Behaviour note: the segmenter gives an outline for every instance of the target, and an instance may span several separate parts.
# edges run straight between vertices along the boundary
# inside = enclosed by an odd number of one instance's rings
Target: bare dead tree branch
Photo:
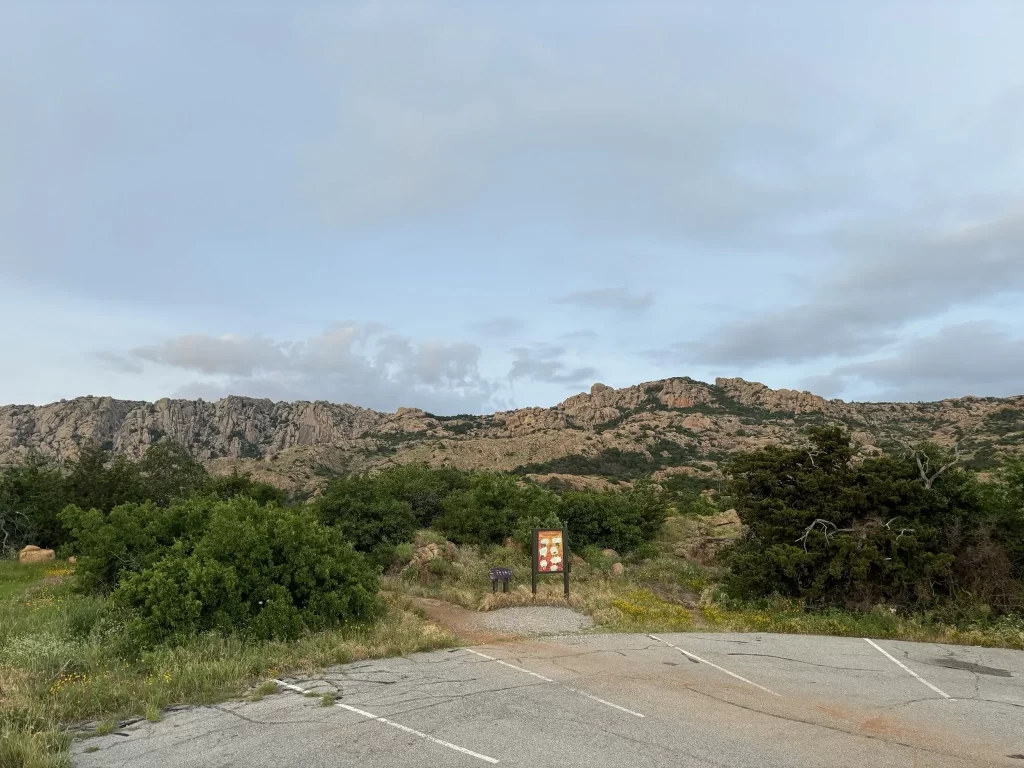
[[[818,518],[814,520],[795,541],[802,544],[806,552],[807,548],[807,541],[810,534],[819,528],[824,536],[826,543],[830,543],[831,537],[839,533],[851,533],[855,529],[849,528],[840,529],[835,524],[830,521]]]
[[[914,533],[916,529],[908,528],[901,528],[899,531],[894,543],[899,541],[901,537],[907,533]],[[900,518],[898,517],[894,517],[882,525],[888,530],[892,530],[891,524]]]
[[[30,519],[25,512],[6,506],[0,509],[0,532],[3,538],[0,544],[0,553],[8,551],[9,542],[13,538],[16,544],[19,538],[23,540],[30,533],[32,528]]]
[[[959,441],[953,445],[954,453],[953,459],[942,465],[933,473],[929,474],[931,471],[930,459],[925,452],[916,448],[913,454],[919,469],[920,475],[926,489],[931,489],[936,479],[949,469],[960,462],[962,458],[959,449]],[[924,459],[922,462],[922,455]]]

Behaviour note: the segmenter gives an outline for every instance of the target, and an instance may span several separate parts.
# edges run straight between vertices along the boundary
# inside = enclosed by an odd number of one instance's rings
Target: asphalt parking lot
[[[80,768],[262,766],[484,766],[741,766],[1024,766],[1024,652],[878,640],[787,635],[694,633],[646,635],[584,635],[525,640],[344,665],[317,679],[281,678],[278,692],[258,702],[238,702],[177,710],[158,723],[139,722],[116,733],[75,743],[73,764]],[[311,694],[335,693],[330,706]]]

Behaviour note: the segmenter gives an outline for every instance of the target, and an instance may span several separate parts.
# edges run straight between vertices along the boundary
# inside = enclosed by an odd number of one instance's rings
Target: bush
[[[371,476],[352,476],[338,479],[332,482],[315,503],[315,512],[321,522],[339,529],[346,539],[360,552],[368,553],[410,541],[418,525],[412,507],[408,502],[389,496],[384,485]]]
[[[518,474],[550,474],[595,475],[615,480],[629,480],[647,475],[660,466],[643,453],[636,451],[623,451],[617,448],[606,448],[596,455],[573,454],[541,463],[531,463],[517,467],[514,471]]]
[[[9,538],[6,543],[8,549],[17,550],[29,543],[46,548],[54,548],[64,543],[66,536],[59,518],[59,513],[66,503],[67,490],[64,477],[57,466],[41,456],[35,455],[29,457],[22,465],[9,468],[0,473],[0,525]]]
[[[952,466],[928,484],[922,481],[915,456],[874,458],[854,465],[850,436],[838,428],[811,427],[809,448],[793,449],[770,447],[732,460],[728,491],[747,530],[726,558],[731,568],[730,587],[733,593],[747,597],[777,594],[805,599],[812,605],[838,605],[862,610],[881,602],[900,607],[918,609],[943,606],[972,586],[967,574],[984,564],[989,579],[998,572],[992,566],[1003,563],[1006,576],[999,589],[1004,610],[1012,604],[1012,567],[1007,562],[1008,541],[994,536],[994,512],[981,485],[970,472]],[[935,446],[924,446],[917,455],[934,471],[947,460]]]
[[[78,582],[85,590],[93,592],[109,592],[116,588],[125,574],[138,572],[154,565],[175,542],[188,543],[204,529],[216,500],[197,498],[164,509],[151,502],[122,504],[106,513],[94,508],[86,510],[72,504],[62,511],[60,517],[74,538],[71,548],[77,558],[76,575]]]
[[[559,513],[569,533],[570,545],[577,550],[590,546],[613,549],[621,553],[630,552],[646,542],[652,541],[660,530],[668,513],[668,508],[660,492],[652,485],[638,482],[630,491],[624,493],[612,491],[602,493],[582,492],[567,492],[562,495]]]
[[[67,495],[65,504],[73,504],[86,509],[96,509],[106,512],[121,504],[143,502],[148,498],[138,466],[123,455],[113,456],[91,439],[80,446],[77,458],[70,463],[66,481]]]
[[[78,457],[69,463],[65,472],[53,462],[38,455],[30,455],[19,465],[0,469],[0,532],[7,532],[7,549],[18,549],[28,543],[58,549],[71,538],[61,519],[61,511],[70,505],[86,510],[96,509],[103,515],[120,505],[152,503],[163,508],[194,495],[206,495],[221,499],[242,495],[251,497],[260,503],[285,503],[285,492],[269,484],[254,481],[246,474],[212,478],[186,448],[173,442],[162,442],[148,448],[141,460],[133,462],[124,456],[112,456],[107,445],[102,446],[92,439],[80,445]]]
[[[137,466],[143,488],[142,493],[143,498],[165,507],[174,500],[186,498],[203,490],[209,478],[205,469],[191,454],[186,448],[176,443],[167,441],[149,447],[139,462]]]
[[[368,564],[336,531],[322,525],[303,510],[260,505],[251,499],[237,498],[211,505],[207,525],[191,546],[184,540],[176,542],[156,563],[123,577],[113,595],[115,604],[135,610],[143,635],[151,642],[182,639],[202,632],[236,632],[255,639],[293,639],[306,630],[318,630],[344,623],[368,621],[380,615],[377,578]]]
[[[519,520],[526,518],[545,519],[556,513],[559,505],[558,497],[553,493],[534,485],[520,485],[515,477],[493,473],[481,473],[470,476],[467,489],[452,492],[443,501],[443,512],[436,521],[435,527],[456,544],[499,544],[515,532]]]
[[[443,501],[452,491],[463,490],[469,487],[469,474],[452,468],[431,468],[421,464],[411,464],[386,469],[373,476],[372,480],[381,488],[382,495],[408,503],[412,510],[419,527],[431,527],[434,521],[444,510]]]
[[[523,551],[532,552],[532,531],[537,528],[552,529],[561,529],[565,527],[555,510],[551,510],[543,517],[537,514],[522,516],[517,521],[512,536],[513,540]],[[570,540],[568,545],[572,546],[574,542]]]
[[[236,469],[231,474],[211,477],[207,480],[202,489],[202,493],[218,499],[224,500],[238,496],[245,496],[251,498],[260,504],[275,503],[282,506],[286,503],[287,497],[286,493],[281,489],[268,483],[254,481],[248,473],[239,474]]]

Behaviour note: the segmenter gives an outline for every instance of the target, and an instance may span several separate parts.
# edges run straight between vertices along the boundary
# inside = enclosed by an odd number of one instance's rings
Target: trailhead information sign
[[[537,587],[537,575],[542,574],[563,574],[564,590],[567,599],[569,594],[569,557],[566,538],[566,533],[564,529],[539,529],[533,529],[533,547],[532,592],[536,595]]]

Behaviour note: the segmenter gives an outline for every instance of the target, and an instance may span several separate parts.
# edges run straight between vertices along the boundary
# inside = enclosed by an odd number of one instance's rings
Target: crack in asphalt
[[[563,724],[571,724],[579,726],[583,729],[597,730],[600,734],[611,734],[625,741],[639,745],[643,747],[657,749],[673,758],[686,757],[693,759],[701,766],[720,766],[724,768],[728,768],[728,764],[712,759],[706,754],[701,754],[670,747],[658,743],[650,739],[643,739],[626,734],[604,724],[597,728],[592,720],[583,720],[573,717],[560,717],[559,722]],[[674,762],[665,764],[667,768],[677,768],[679,763]]]
[[[856,668],[814,663],[797,659],[769,654],[747,653],[732,652],[725,654],[729,656],[749,656],[773,658],[819,667],[848,671],[863,671],[868,672],[883,673],[883,670],[867,668]]]
[[[378,716],[391,719],[412,713],[424,711],[457,700],[488,694],[543,686],[546,683],[524,683],[495,688],[456,694],[451,694],[435,697],[442,700],[415,707],[410,707]],[[301,724],[312,725],[322,725],[330,721],[328,717],[310,718],[306,717],[289,720],[258,719],[246,716],[221,705],[197,705],[190,709],[201,710],[214,710],[254,725],[288,726]],[[181,744],[195,740],[195,735],[187,734],[180,739],[168,744],[162,744],[135,754],[119,763],[124,766],[145,756],[176,748]],[[347,723],[338,723],[339,729],[347,729],[373,722],[374,718],[364,718]],[[204,729],[202,736],[215,736],[231,729],[233,726],[226,725]],[[312,706],[312,698],[297,693],[293,696],[288,696],[281,692],[282,702],[300,700],[308,700],[307,706]],[[116,742],[103,749],[108,750],[117,746],[137,743],[139,739],[134,739],[129,742]],[[338,712],[345,711],[334,708],[323,708],[324,715],[334,715]],[[142,732],[138,737],[144,739],[155,738],[154,734]],[[234,765],[236,761],[232,760],[227,764]]]

